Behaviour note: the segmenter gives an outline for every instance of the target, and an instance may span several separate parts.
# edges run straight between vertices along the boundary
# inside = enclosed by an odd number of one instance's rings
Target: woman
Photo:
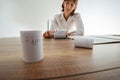
[[[69,36],[78,35],[76,36],[81,35],[85,34],[84,33],[84,29],[82,21],[79,13],[75,13],[76,7],[77,9],[78,0],[64,0],[62,4],[62,11],[63,13],[55,15],[54,19],[51,26],[51,30],[50,31],[46,31],[43,35],[44,38],[52,38],[54,34],[55,31],[60,29],[64,29],[67,30],[67,35]]]

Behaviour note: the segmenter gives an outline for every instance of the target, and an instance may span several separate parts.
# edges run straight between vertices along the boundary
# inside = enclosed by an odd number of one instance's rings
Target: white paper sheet
[[[120,40],[120,35],[99,35],[94,37],[97,37],[102,38],[106,38],[116,40]]]

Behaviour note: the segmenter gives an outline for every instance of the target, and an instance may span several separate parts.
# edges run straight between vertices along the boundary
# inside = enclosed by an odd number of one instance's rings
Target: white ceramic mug
[[[63,39],[67,38],[67,31],[63,29],[62,29],[55,31],[54,36],[55,39]]]
[[[42,35],[42,31],[20,31],[21,38],[21,42],[23,51],[23,61],[26,62],[34,62],[41,61],[43,58],[43,42]]]
[[[75,47],[78,47],[89,48],[93,48],[94,40],[92,38],[84,37],[80,37],[80,35],[77,39],[76,37],[74,41]]]

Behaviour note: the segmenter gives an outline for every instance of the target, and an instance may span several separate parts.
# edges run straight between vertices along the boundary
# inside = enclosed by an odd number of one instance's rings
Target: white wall
[[[41,30],[44,32],[46,29],[47,31],[47,20],[53,18],[54,16],[54,14],[62,12],[61,11],[61,4],[63,0],[0,0],[0,37],[10,37],[19,36],[19,31],[24,30]],[[85,33],[86,35],[107,34],[112,34],[119,33],[120,35],[120,23],[119,25],[120,17],[120,8],[119,3],[120,5],[120,0],[80,0],[79,3],[79,5],[77,9],[77,12],[80,12],[82,17],[85,29]]]
[[[120,18],[120,0],[80,0],[80,5],[79,3],[80,7],[79,12],[81,12],[81,13],[85,27],[85,34],[91,34],[95,35],[102,34],[120,34],[120,22],[119,24]]]
[[[8,37],[19,36],[19,31],[24,30],[42,30],[43,32],[47,30],[47,20],[52,18],[53,16],[54,18],[54,14],[59,13],[60,13],[61,7],[61,5],[60,5],[62,1],[60,0],[0,0],[0,37]]]

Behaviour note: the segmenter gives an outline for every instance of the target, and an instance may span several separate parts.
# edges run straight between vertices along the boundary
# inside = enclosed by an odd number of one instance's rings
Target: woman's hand
[[[54,32],[56,31],[46,31],[43,35],[44,38],[53,38]]]
[[[74,36],[75,31],[72,32],[68,33],[67,32],[67,36]]]

